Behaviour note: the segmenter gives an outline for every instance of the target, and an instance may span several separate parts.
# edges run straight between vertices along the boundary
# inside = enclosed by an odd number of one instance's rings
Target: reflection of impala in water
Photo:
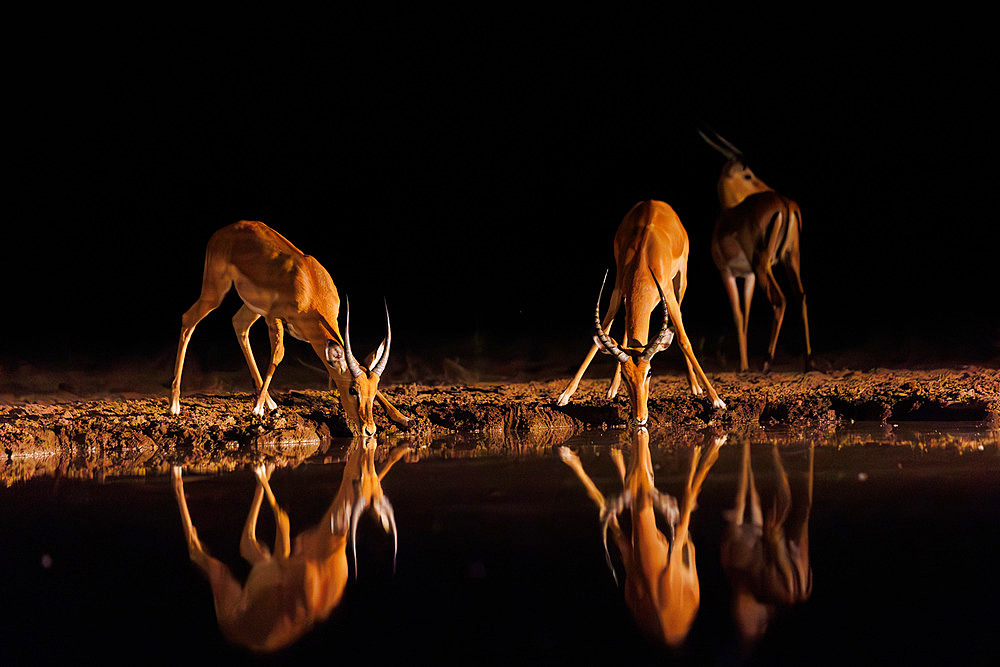
[[[341,600],[348,576],[346,550],[349,541],[354,548],[358,520],[366,507],[371,507],[387,532],[392,532],[395,550],[396,531],[393,509],[382,489],[381,480],[388,471],[410,449],[402,445],[394,449],[380,472],[376,472],[374,461],[376,441],[372,438],[352,444],[339,489],[333,501],[317,525],[303,531],[292,542],[288,515],[279,507],[268,483],[272,466],[255,468],[257,486],[240,542],[240,553],[252,566],[245,584],[239,583],[227,566],[207,553],[199,540],[187,507],[180,468],[173,467],[173,483],[191,559],[207,577],[211,585],[219,628],[230,641],[256,651],[273,651],[292,644],[319,622],[327,618]],[[265,494],[275,516],[276,528],[274,551],[258,543],[255,532],[259,511]]]
[[[742,639],[750,644],[760,638],[780,607],[787,607],[808,599],[812,590],[812,573],[809,558],[808,523],[812,500],[813,478],[813,446],[808,448],[808,467],[805,502],[792,514],[792,496],[787,474],[776,444],[771,450],[777,480],[773,503],[765,513],[762,508],[751,464],[749,443],[744,441],[735,506],[727,518],[728,525],[722,543],[721,560],[733,589],[733,614]],[[785,528],[791,514],[792,520]]]
[[[625,601],[638,625],[653,637],[672,646],[677,646],[686,638],[700,604],[700,591],[694,547],[689,534],[690,519],[705,478],[718,456],[718,451],[726,437],[715,438],[710,446],[694,448],[680,506],[676,498],[655,489],[648,431],[640,427],[633,434],[633,447],[627,472],[619,449],[611,450],[623,485],[623,492],[606,500],[584,469],[578,456],[565,446],[559,450],[562,460],[573,469],[600,510],[604,543],[609,529],[622,557],[625,571]],[[631,514],[631,535],[627,538],[618,523],[618,515],[627,507]],[[666,537],[656,526],[656,510],[666,519],[670,534]]]

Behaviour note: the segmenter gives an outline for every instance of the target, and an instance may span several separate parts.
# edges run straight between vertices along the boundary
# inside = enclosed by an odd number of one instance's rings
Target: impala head
[[[744,154],[724,138],[713,132],[714,140],[699,129],[700,136],[711,146],[728,159],[723,167],[717,184],[720,203],[723,209],[730,208],[737,205],[750,195],[771,190],[771,188],[758,178],[747,165]]]
[[[327,342],[326,361],[342,375],[346,370],[351,374],[346,397],[341,386],[341,399],[348,411],[349,419],[356,415],[355,427],[360,434],[367,437],[374,436],[377,429],[374,419],[373,402],[378,391],[379,381],[388,361],[391,339],[391,331],[387,306],[386,307],[387,334],[372,358],[372,362],[369,368],[359,362],[351,348],[349,325],[349,300],[347,306],[346,322],[343,348],[338,342],[331,340]]]
[[[347,534],[352,550],[355,574],[357,576],[356,536],[359,521],[365,510],[370,509],[385,531],[393,537],[393,561],[395,570],[397,543],[396,524],[393,507],[381,486],[381,479],[375,468],[374,457],[376,449],[376,442],[374,438],[364,438],[361,443],[354,445],[345,467],[338,498],[342,504],[341,510],[331,517],[331,531],[335,534]],[[394,451],[395,458],[393,464],[405,452]]]
[[[604,331],[601,325],[600,302],[607,276],[607,271],[599,293],[595,315],[595,340],[600,350],[615,357],[620,363],[622,376],[632,408],[632,421],[634,425],[643,426],[649,418],[647,405],[651,372],[651,360],[656,353],[668,347],[675,336],[669,326],[664,295],[655,275],[652,276],[664,308],[663,324],[655,339],[644,347],[631,347],[620,345]]]

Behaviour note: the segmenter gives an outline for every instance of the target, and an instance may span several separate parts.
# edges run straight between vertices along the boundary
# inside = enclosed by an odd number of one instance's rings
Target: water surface
[[[623,490],[612,451],[619,447],[626,466],[637,451],[632,435],[620,430],[520,439],[502,454],[495,437],[474,434],[414,449],[381,480],[398,525],[398,557],[393,574],[393,541],[370,514],[359,519],[356,570],[352,560],[340,605],[301,640],[263,660],[363,660],[427,663],[587,663],[636,659],[699,664],[849,663],[995,664],[1000,551],[1000,455],[996,431],[978,424],[857,425],[819,436],[778,430],[728,436],[708,470],[690,522],[701,601],[684,642],[672,649],[643,633],[625,600],[623,556],[608,539],[617,584],[606,563],[597,507],[558,450],[573,451],[599,491],[609,497]],[[166,474],[92,480],[42,477],[0,489],[0,571],[5,579],[0,610],[0,663],[11,664],[90,656],[120,661],[177,662],[185,657],[242,662],[251,654],[222,638],[208,582],[189,559],[170,475]],[[735,504],[746,442],[763,513],[773,509],[782,474],[775,464],[776,451],[801,516],[810,454],[814,457],[812,506],[808,510],[810,591],[806,599],[778,607],[760,638],[741,642],[732,611],[733,583],[722,562],[727,513]],[[257,482],[251,469],[221,474],[184,473],[184,487],[193,522],[204,546],[242,581],[251,568],[240,557],[239,540]],[[318,522],[342,483],[348,441],[338,442],[296,467],[276,469],[269,484],[289,517],[293,536]],[[655,487],[682,500],[694,449],[707,453],[713,439],[679,440],[660,430],[649,435]],[[256,536],[273,545],[275,527],[265,501]],[[380,443],[375,460],[383,462],[393,443]]]

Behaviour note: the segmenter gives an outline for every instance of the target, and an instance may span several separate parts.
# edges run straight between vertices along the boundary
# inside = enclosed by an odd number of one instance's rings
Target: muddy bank
[[[176,462],[218,468],[235,467],[262,456],[299,459],[317,454],[331,437],[351,436],[335,392],[314,390],[275,392],[280,409],[261,419],[250,414],[250,393],[185,395],[180,416],[168,416],[166,396],[109,397],[66,401],[58,395],[40,394],[0,404],[0,440],[5,468],[32,466],[33,462],[82,460],[142,471]],[[689,393],[685,377],[676,376],[653,378],[649,404],[651,429],[673,428],[679,438],[711,428],[727,431],[788,425],[830,429],[850,421],[973,420],[1000,423],[1000,371],[969,366],[962,369],[907,371],[717,374],[711,377],[729,409],[716,412],[706,401]],[[404,437],[422,446],[455,432],[476,434],[500,449],[528,439],[534,443],[564,438],[586,428],[622,428],[630,411],[625,397],[606,398],[607,379],[585,380],[569,405],[559,408],[554,401],[566,379],[517,383],[482,383],[470,386],[406,384],[386,387],[384,392],[414,422],[405,430],[387,421],[379,408],[375,410],[382,435]]]

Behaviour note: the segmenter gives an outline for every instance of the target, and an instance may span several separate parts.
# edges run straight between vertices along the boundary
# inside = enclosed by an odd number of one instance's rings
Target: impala
[[[651,358],[671,343],[674,334],[667,328],[669,320],[673,322],[686,364],[692,393],[698,395],[707,392],[715,408],[725,409],[726,405],[718,395],[699,364],[683,324],[680,308],[687,286],[688,236],[678,216],[667,203],[652,200],[638,203],[627,213],[617,231],[614,244],[617,272],[608,312],[602,324],[600,317],[600,293],[595,318],[595,342],[575,375],[558,398],[557,405],[566,405],[598,350],[613,355],[619,362],[607,395],[610,399],[617,394],[620,381],[624,379],[636,424],[646,423]],[[615,316],[623,301],[625,305],[625,334],[621,346],[608,335]],[[661,301],[664,306],[663,327],[654,341],[648,343],[650,313]],[[664,292],[659,285],[667,283],[671,287]]]
[[[749,442],[744,441],[734,510],[727,515],[727,527],[722,540],[721,555],[722,565],[733,587],[732,612],[744,643],[751,644],[762,636],[779,608],[788,607],[809,598],[812,590],[812,573],[809,557],[808,523],[812,502],[813,480],[813,446],[809,447],[805,501],[792,513],[791,487],[777,446],[771,447],[776,480],[775,501],[763,512],[752,469]],[[786,529],[790,514],[794,519]]]
[[[699,130],[703,139],[727,158],[718,182],[718,193],[721,209],[714,231],[711,246],[712,257],[720,272],[732,308],[740,355],[740,371],[748,370],[747,341],[749,314],[755,283],[759,282],[773,309],[773,319],[765,371],[771,368],[786,307],[786,299],[771,269],[777,263],[783,264],[791,287],[799,296],[805,336],[805,369],[809,371],[812,361],[806,299],[800,271],[800,240],[802,221],[800,209],[796,202],[777,193],[758,178],[747,166],[743,153],[719,135],[712,139]],[[743,279],[743,306],[741,310],[737,281],[738,277]]]
[[[240,221],[217,231],[208,242],[200,299],[183,315],[172,386],[170,413],[176,416],[180,411],[181,376],[187,347],[196,325],[210,312],[219,306],[233,284],[244,304],[233,318],[233,325],[257,391],[253,414],[262,416],[265,408],[273,411],[277,406],[268,394],[271,379],[284,354],[284,332],[309,343],[325,365],[330,378],[336,385],[350,427],[357,435],[372,436],[376,431],[372,402],[377,398],[390,418],[405,427],[409,422],[377,388],[387,363],[391,339],[387,308],[387,335],[373,357],[375,361],[368,366],[361,365],[351,351],[349,328],[349,308],[344,338],[340,334],[337,321],[340,302],[337,290],[327,270],[314,258],[303,253],[280,234],[258,221]],[[271,350],[270,362],[262,378],[249,344],[249,329],[262,315],[269,327]]]
[[[257,485],[240,541],[240,554],[252,566],[245,583],[240,583],[225,564],[207,553],[192,523],[184,492],[181,467],[172,468],[173,485],[191,560],[208,579],[212,590],[218,624],[222,633],[229,641],[255,651],[268,652],[288,646],[330,615],[341,599],[348,579],[347,544],[353,546],[355,577],[357,572],[355,544],[358,520],[366,507],[372,507],[386,530],[392,533],[395,545],[396,526],[393,509],[382,489],[381,482],[390,469],[409,449],[406,445],[395,448],[380,472],[376,472],[374,463],[375,439],[369,438],[352,445],[336,496],[319,522],[291,540],[289,517],[279,506],[269,484],[272,466],[255,467]],[[255,532],[260,508],[265,495],[274,514],[276,534],[273,552],[257,541]]]
[[[619,449],[611,451],[624,489],[619,495],[606,499],[585,471],[578,456],[565,446],[559,449],[560,457],[576,474],[599,509],[607,563],[615,575],[607,545],[607,533],[609,529],[621,555],[625,572],[625,602],[640,628],[655,638],[671,646],[677,646],[686,638],[700,605],[700,590],[694,546],[689,532],[690,520],[705,478],[718,457],[718,451],[727,438],[716,437],[702,458],[703,447],[694,448],[680,508],[675,497],[662,493],[655,488],[648,430],[640,427],[633,432],[633,445],[627,472]],[[626,507],[631,511],[631,535],[626,538],[617,517]],[[665,536],[656,525],[656,512],[662,514],[669,528],[669,535]]]

